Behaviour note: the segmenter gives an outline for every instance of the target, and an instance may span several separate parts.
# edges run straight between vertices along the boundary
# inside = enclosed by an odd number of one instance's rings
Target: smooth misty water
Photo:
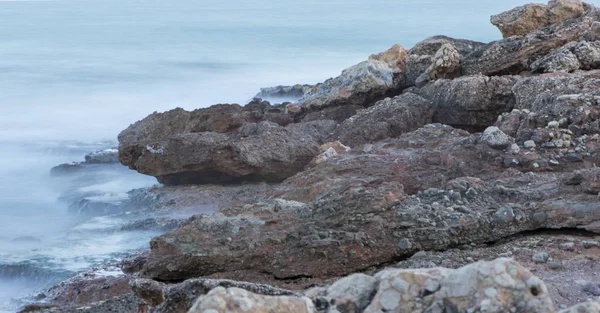
[[[280,1],[206,0],[201,1],[111,0],[89,1],[0,1],[0,179],[0,311],[13,312],[20,303],[12,299],[36,292],[75,272],[120,256],[121,252],[146,247],[154,232],[118,232],[125,219],[121,216],[96,217],[87,219],[68,213],[67,205],[56,199],[65,191],[81,188],[120,197],[129,189],[152,185],[155,181],[122,168],[112,168],[104,173],[102,183],[87,180],[79,184],[49,178],[49,169],[56,164],[81,160],[84,153],[113,144],[119,131],[153,111],[162,111],[179,106],[192,109],[216,103],[243,102],[250,99],[261,87],[281,84],[314,83],[336,75],[344,68],[363,60],[371,53],[382,51],[397,43],[410,47],[425,37],[438,34],[484,41],[496,40],[501,35],[489,22],[489,15],[523,4],[528,0],[444,0],[430,1],[386,0]],[[22,236],[35,236],[40,242],[15,243],[13,239]]]

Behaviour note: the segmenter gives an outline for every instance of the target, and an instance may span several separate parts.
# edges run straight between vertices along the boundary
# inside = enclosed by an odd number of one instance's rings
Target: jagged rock
[[[163,184],[220,183],[235,181],[280,181],[300,171],[318,154],[320,146],[336,126],[335,122],[321,120],[307,123],[294,124],[284,127],[265,121],[255,124],[246,124],[235,132],[229,133],[206,132],[177,134],[154,140],[147,139],[129,144],[125,140],[120,143],[120,158],[122,163],[141,173],[154,176]]]
[[[550,54],[538,60],[531,64],[531,70],[535,72],[542,72],[546,73],[553,72],[572,72],[579,69],[590,70],[600,68],[600,42],[593,42],[581,41],[579,42],[571,42],[557,49]]]
[[[290,101],[294,102],[306,95],[314,86],[305,84],[299,84],[291,86],[280,86],[261,88],[259,93],[254,98],[263,99],[269,101]]]
[[[355,115],[343,122],[334,132],[331,138],[337,140],[352,147],[362,144],[375,142],[386,138],[395,137],[407,132],[412,131],[432,121],[433,113],[431,102],[413,93],[406,93],[399,96],[378,101],[374,106],[360,111]]]
[[[497,127],[492,126],[487,128],[483,133],[481,137],[481,140],[491,147],[495,149],[503,149],[507,148],[510,144],[510,137],[508,136]]]
[[[405,66],[406,55],[406,51],[401,45],[395,45],[386,51],[375,55],[371,55],[369,59],[344,70],[340,76],[326,80],[325,82],[315,85],[299,102],[303,104],[304,108],[309,112],[319,111],[332,106],[358,106],[363,107],[368,106],[386,96],[394,93],[399,87],[398,79]]]
[[[119,141],[120,147],[142,141],[158,140],[181,134],[206,132],[225,133],[234,131],[247,123],[257,123],[263,121],[269,121],[284,126],[292,122],[293,118],[287,114],[285,106],[271,106],[268,102],[254,101],[243,107],[236,104],[217,104],[208,108],[195,110],[191,112],[178,108],[162,113],[154,113],[131,125],[119,134]]]
[[[531,64],[535,61],[545,56],[554,49],[586,36],[594,22],[600,21],[600,10],[588,5],[586,11],[582,16],[563,23],[554,24],[530,32],[523,36],[514,36],[490,43],[467,56],[463,55],[461,62],[463,75],[483,74],[492,76],[497,75],[518,74],[524,71],[528,71]]]
[[[519,78],[515,76],[489,77],[477,75],[457,78],[452,80],[442,79],[432,82],[421,88],[412,90],[424,98],[432,101],[434,110],[433,121],[454,126],[486,127],[495,123],[497,116],[505,112],[509,112],[517,105],[512,89]]]
[[[419,87],[424,85],[427,81],[440,79],[444,78],[451,79],[461,76],[460,61],[461,57],[459,51],[450,43],[446,43],[441,46],[431,60],[431,64],[424,73],[419,76],[416,81],[416,85]]]
[[[417,311],[428,312],[508,312],[553,312],[553,306],[544,283],[515,261],[500,258],[491,262],[478,262],[453,271],[441,268],[414,270],[389,270],[378,273],[376,277],[379,281],[379,287],[376,295],[364,313],[398,312],[413,312]]]
[[[334,106],[325,108],[321,110],[315,111],[306,110],[301,114],[304,114],[300,122],[308,122],[318,120],[333,120],[339,123],[343,123],[347,119],[356,114],[360,110],[365,108],[361,105],[343,105],[341,106]]]
[[[409,50],[402,79],[400,81],[402,88],[414,86],[419,76],[425,73],[432,64],[432,60],[444,45],[450,44],[458,51],[458,55],[465,56],[486,45],[484,43],[461,39],[456,39],[444,36],[432,36],[416,44],[413,48]]]
[[[185,313],[191,308],[195,300],[200,296],[205,295],[211,290],[218,287],[232,288],[233,287],[246,290],[257,294],[275,296],[285,295],[292,296],[297,294],[295,292],[266,285],[222,279],[208,279],[204,278],[190,279],[180,283],[174,284],[165,284],[154,281],[154,280],[137,278],[131,281],[130,285],[135,294],[143,300],[153,313]]]
[[[141,272],[142,276],[162,280],[173,280],[246,270],[268,273],[279,279],[294,277],[316,277],[343,275],[423,250],[438,250],[467,243],[493,241],[522,231],[543,228],[577,227],[591,231],[598,231],[595,223],[599,220],[597,196],[585,193],[579,186],[561,184],[561,176],[527,176],[509,175],[513,180],[499,178],[506,168],[504,161],[509,155],[480,142],[478,135],[440,125],[427,125],[421,129],[390,139],[356,148],[311,167],[285,181],[269,193],[272,199],[230,210],[221,210],[210,217],[198,218],[176,231],[153,239],[148,260]],[[533,169],[539,155],[525,151],[511,156],[523,170]],[[510,208],[511,218],[498,219],[497,212],[500,207]],[[481,180],[467,179],[462,183],[454,179],[476,176]],[[293,204],[277,202],[273,199],[294,200]],[[444,189],[447,184],[453,188],[452,193]],[[400,242],[405,239],[409,240],[409,246]],[[528,206],[514,205],[527,202]],[[454,196],[458,191],[460,198]]]
[[[397,84],[394,80],[394,73],[399,73],[404,66],[406,57],[406,52],[401,46],[395,45],[387,51],[377,55],[371,56],[369,59],[344,70],[339,77],[329,79],[322,83],[318,84],[307,94],[298,101],[306,108],[311,111],[317,111],[331,106],[350,105],[366,106],[384,97],[397,88]]]
[[[329,311],[333,313],[338,312],[348,312],[350,305],[357,312],[362,312],[370,303],[377,289],[378,282],[374,277],[363,274],[353,274],[337,281],[327,289],[327,297],[331,299],[332,306]]]
[[[566,21],[566,20],[579,17],[584,14],[584,5],[582,1],[578,0],[551,0],[548,5],[538,4],[527,4],[491,17],[491,23],[500,29],[504,38],[515,36],[523,36],[537,29]]]
[[[314,306],[311,300],[305,297],[277,296],[279,297],[259,295],[249,292],[243,289],[233,287],[229,288],[217,287],[204,296],[200,296],[188,313],[233,313],[240,312],[272,313],[281,312],[308,313],[314,313]]]
[[[311,161],[308,166],[314,166],[318,164],[326,161],[331,158],[336,156],[340,153],[346,152],[351,150],[350,147],[344,146],[339,140],[334,142],[330,142],[325,144],[320,147],[321,153],[317,156]]]

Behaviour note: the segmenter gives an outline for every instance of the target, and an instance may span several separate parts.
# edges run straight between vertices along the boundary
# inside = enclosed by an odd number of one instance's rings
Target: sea
[[[302,83],[313,84],[338,75],[342,70],[398,43],[409,48],[424,38],[438,34],[487,42],[501,38],[500,32],[488,22],[490,16],[523,4],[530,0],[276,0],[62,0],[22,1],[0,0],[0,313],[15,312],[25,304],[38,300],[47,288],[82,271],[113,264],[130,252],[148,247],[149,240],[161,232],[154,230],[122,229],[141,215],[130,212],[83,212],[73,209],[70,195],[117,203],[130,197],[129,190],[157,185],[156,180],[118,165],[98,167],[90,173],[58,178],[50,175],[50,169],[58,164],[82,161],[86,153],[117,146],[117,134],[132,123],[154,112],[180,107],[191,110],[219,103],[247,103],[262,87]]]

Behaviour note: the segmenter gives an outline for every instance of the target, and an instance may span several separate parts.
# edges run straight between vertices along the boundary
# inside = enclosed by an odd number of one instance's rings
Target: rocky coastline
[[[319,84],[263,88],[249,104],[219,104],[190,112],[179,108],[147,116],[120,132],[118,149],[89,155],[85,162],[58,166],[51,171],[56,177],[118,162],[140,173],[156,177],[162,185],[130,192],[128,199],[105,208],[87,204],[86,212],[109,212],[137,208],[194,215],[185,219],[147,218],[128,227],[160,229],[166,233],[150,240],[149,249],[132,255],[118,264],[120,273],[107,277],[91,270],[54,286],[38,304],[26,306],[22,312],[307,312],[355,313],[389,312],[600,312],[600,105],[600,9],[578,0],[553,0],[546,4],[529,4],[490,17],[505,38],[489,43],[438,36],[427,38],[408,50],[398,44]],[[273,104],[263,99],[288,101]]]

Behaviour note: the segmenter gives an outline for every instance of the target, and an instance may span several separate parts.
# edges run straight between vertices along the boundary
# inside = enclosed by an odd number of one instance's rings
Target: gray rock
[[[566,242],[568,243],[564,243],[560,244],[559,248],[562,250],[568,251],[572,251],[574,250],[575,244],[572,242]]]
[[[489,146],[495,149],[505,149],[510,145],[511,141],[509,136],[507,135],[497,127],[491,126],[486,129],[481,136],[481,140]]]
[[[535,263],[545,263],[548,261],[549,257],[548,253],[546,252],[538,252],[532,257],[532,261]]]
[[[600,247],[600,243],[598,241],[588,240],[584,240],[583,242],[582,240],[582,245],[585,249],[589,249],[593,247]]]
[[[378,282],[374,277],[362,274],[353,274],[337,281],[327,289],[327,296],[331,298],[334,308],[336,302],[346,303],[342,300],[351,301],[360,312],[369,305],[377,289]]]

